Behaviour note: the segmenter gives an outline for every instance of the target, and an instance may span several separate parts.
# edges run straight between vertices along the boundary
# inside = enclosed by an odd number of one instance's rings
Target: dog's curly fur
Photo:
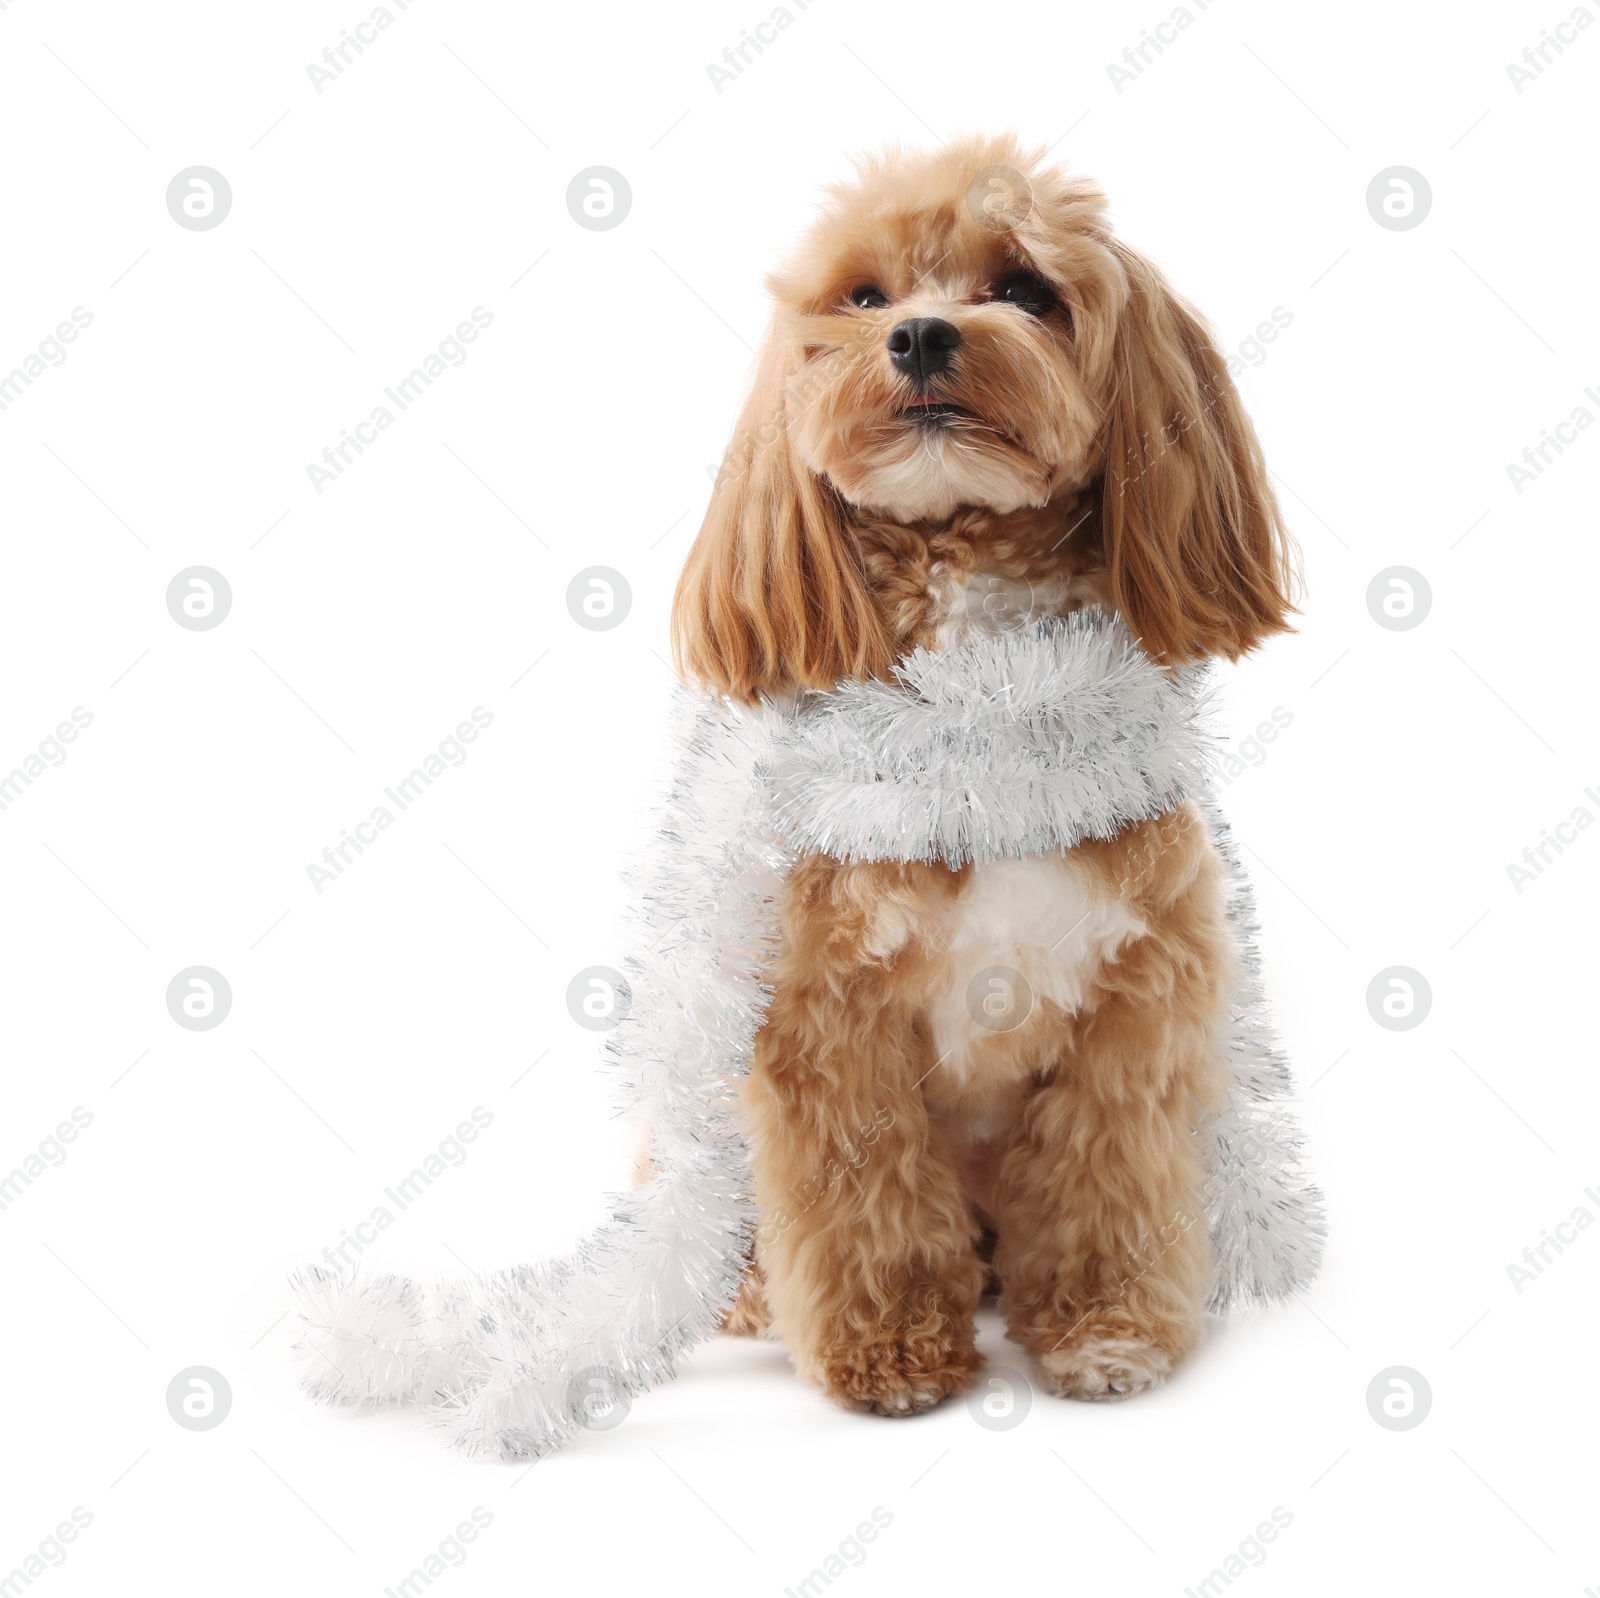
[[[1012,1337],[1032,1352],[1045,1385],[1068,1397],[1115,1397],[1157,1383],[1199,1339],[1207,1252],[1194,1124],[1217,1090],[1217,1040],[1233,972],[1218,855],[1199,815],[1187,809],[1066,852],[962,868],[803,859],[787,880],[773,1001],[742,1096],[762,1217],[754,1264],[727,1329],[782,1335],[802,1373],[843,1404],[893,1415],[919,1411],[975,1380],[974,1309],[993,1281]],[[1002,137],[870,161],[838,188],[788,266],[769,281],[777,306],[757,375],[674,602],[674,646],[683,673],[745,702],[887,673],[899,655],[1096,602],[1112,604],[1160,663],[1236,657],[1288,625],[1291,554],[1254,434],[1210,334],[1152,266],[1111,236],[1101,192]],[[942,371],[906,373],[889,345],[910,318],[938,318],[956,342]],[[1021,984],[981,987],[994,968],[1021,974]]]

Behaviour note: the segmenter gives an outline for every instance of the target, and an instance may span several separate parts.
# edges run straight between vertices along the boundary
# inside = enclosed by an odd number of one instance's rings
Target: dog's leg
[[[929,901],[949,892],[948,874],[917,866],[847,866],[808,860],[791,876],[774,998],[743,1093],[761,1216],[758,1247],[774,1322],[803,1375],[845,1406],[893,1415],[919,1411],[970,1385],[980,1365],[972,1320],[985,1277],[957,1159],[929,1123],[920,1082],[934,1065],[926,1028],[917,1021],[918,935]]]
[[[1026,1100],[997,1163],[994,1189],[1002,1311],[1013,1339],[1032,1351],[1045,1384],[1061,1396],[1115,1398],[1155,1385],[1201,1339],[1201,1298],[1209,1263],[1207,1227],[1198,1203],[1204,1172],[1193,1129],[1200,1109],[1217,1092],[1217,1031],[1232,973],[1215,858],[1197,828],[1170,845],[1131,890],[1147,929],[1105,967],[1080,1014],[1060,1017],[1057,1065]]]
[[[723,1319],[720,1329],[725,1335],[760,1338],[768,1336],[771,1329],[771,1314],[767,1299],[765,1276],[759,1259],[752,1259],[740,1286],[736,1300]]]

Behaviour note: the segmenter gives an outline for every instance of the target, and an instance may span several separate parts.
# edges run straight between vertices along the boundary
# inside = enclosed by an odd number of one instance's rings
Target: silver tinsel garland
[[[854,683],[783,706],[737,707],[684,690],[677,695],[674,771],[650,857],[637,883],[636,950],[627,963],[632,1003],[607,1040],[630,1114],[650,1128],[654,1175],[635,1192],[613,1198],[610,1221],[566,1259],[446,1282],[428,1291],[402,1276],[339,1277],[318,1266],[295,1274],[305,1332],[297,1347],[309,1395],[339,1405],[409,1401],[424,1406],[458,1448],[510,1458],[539,1458],[591,1422],[593,1402],[640,1392],[671,1375],[680,1355],[712,1334],[737,1293],[756,1219],[746,1149],[736,1123],[736,1091],[765,1015],[783,879],[797,855],[819,851],[846,860],[935,860],[957,865],[1069,846],[1196,803],[1226,865],[1241,977],[1221,1049],[1228,1085],[1227,1099],[1198,1129],[1209,1174],[1203,1199],[1213,1243],[1209,1309],[1282,1298],[1316,1274],[1323,1234],[1319,1196],[1300,1171],[1287,1065],[1275,1044],[1261,988],[1252,897],[1226,825],[1206,785],[1203,674],[1158,669],[1114,616],[1095,610],[902,661],[894,682]]]

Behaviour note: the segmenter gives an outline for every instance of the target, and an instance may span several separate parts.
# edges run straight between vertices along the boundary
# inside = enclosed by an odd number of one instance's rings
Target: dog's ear
[[[1220,655],[1233,660],[1275,632],[1289,630],[1291,553],[1257,439],[1223,360],[1198,316],[1171,289],[1150,262],[1115,245],[1131,290],[1118,318],[1111,355],[1102,520],[1106,560],[1117,606],[1154,659],[1176,662]]]
[[[679,672],[720,693],[746,701],[796,688],[832,689],[843,678],[886,674],[892,658],[882,617],[867,586],[842,504],[830,486],[797,458],[789,432],[798,360],[792,345],[775,331],[769,338],[675,595],[672,622],[674,655]]]

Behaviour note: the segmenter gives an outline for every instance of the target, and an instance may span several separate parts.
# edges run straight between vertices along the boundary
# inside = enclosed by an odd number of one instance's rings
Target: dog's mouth
[[[902,407],[899,413],[901,419],[923,428],[941,428],[957,421],[976,419],[974,412],[954,403],[933,399],[916,399]]]

